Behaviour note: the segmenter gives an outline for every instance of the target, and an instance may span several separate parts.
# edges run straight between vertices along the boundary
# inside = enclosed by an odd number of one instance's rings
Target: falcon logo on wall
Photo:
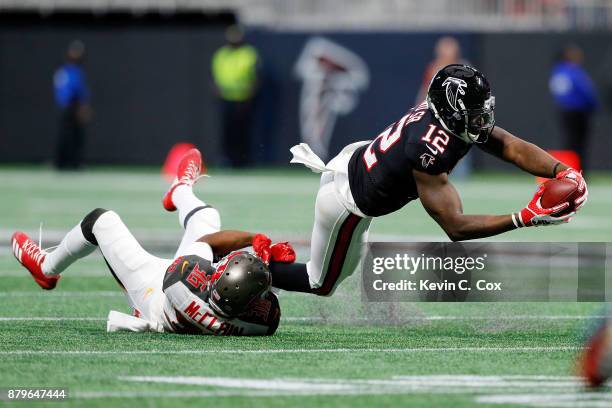
[[[324,160],[329,156],[329,146],[337,117],[351,113],[357,105],[359,100],[359,93],[364,91],[369,86],[369,71],[364,61],[357,55],[343,46],[321,37],[316,37],[308,40],[296,64],[295,71],[297,75],[303,82],[300,98],[299,116],[301,135],[301,139],[305,142]]]

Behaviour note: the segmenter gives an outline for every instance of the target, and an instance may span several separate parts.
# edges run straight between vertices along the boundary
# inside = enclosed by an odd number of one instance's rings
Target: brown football
[[[554,214],[558,216],[567,214],[575,211],[575,206],[574,202],[580,195],[577,183],[569,179],[552,179],[544,183],[545,189],[541,199],[541,205],[545,208],[550,208],[555,206],[564,202],[569,202],[570,206],[564,210]]]

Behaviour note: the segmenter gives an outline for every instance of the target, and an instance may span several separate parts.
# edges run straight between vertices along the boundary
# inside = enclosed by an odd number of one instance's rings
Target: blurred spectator
[[[422,84],[417,96],[415,103],[417,105],[424,101],[426,96],[429,85],[433,76],[442,68],[450,64],[461,63],[466,63],[466,61],[462,59],[460,46],[458,42],[454,37],[446,36],[439,39],[436,43],[434,50],[435,55],[434,60],[429,63],[426,68],[423,75]]]
[[[242,30],[237,26],[230,26],[226,31],[226,44],[216,51],[212,60],[212,73],[218,95],[221,101],[222,109],[223,145],[226,157],[233,167],[241,167],[249,164],[251,137],[251,128],[254,106],[254,98],[256,94],[258,85],[257,71],[258,55],[256,49],[252,46],[244,43]]]
[[[53,80],[56,104],[60,108],[59,127],[55,161],[55,166],[59,169],[78,169],[82,163],[82,153],[85,136],[85,127],[91,118],[92,112],[89,103],[89,92],[82,65],[85,54],[85,45],[80,41],[72,41],[67,49],[65,63],[55,72]]]
[[[598,103],[594,87],[590,77],[582,67],[583,55],[582,50],[575,45],[569,45],[561,51],[557,62],[553,69],[549,83],[550,91],[558,107],[561,126],[565,135],[565,148],[572,150],[578,154],[582,163],[582,168],[586,170],[587,149],[591,126],[591,120]]]

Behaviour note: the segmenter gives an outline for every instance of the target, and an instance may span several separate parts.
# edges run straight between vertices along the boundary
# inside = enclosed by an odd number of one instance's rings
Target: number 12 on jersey
[[[443,154],[449,141],[449,135],[441,129],[438,129],[436,125],[432,124],[429,124],[429,128],[425,135],[421,139],[421,140],[431,144],[435,148],[439,154]],[[432,139],[434,132],[436,133],[436,136]]]
[[[417,111],[408,114],[403,117],[397,122],[391,125],[371,142],[364,152],[363,157],[367,170],[369,171],[377,164],[378,160],[374,147],[377,141],[380,141],[378,150],[382,154],[386,153],[394,144],[398,142],[401,137],[403,128],[410,123],[417,122],[423,117],[425,111]]]

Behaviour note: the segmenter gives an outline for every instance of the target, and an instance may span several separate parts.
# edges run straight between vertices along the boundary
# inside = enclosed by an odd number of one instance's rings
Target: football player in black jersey
[[[47,290],[54,289],[64,269],[99,248],[113,276],[124,291],[134,312],[133,316],[113,311],[108,314],[107,330],[111,332],[119,330],[165,332],[217,335],[269,335],[275,333],[280,320],[280,308],[277,297],[270,291],[271,279],[269,268],[276,263],[295,261],[295,253],[288,243],[273,244],[266,235],[232,230],[220,230],[220,216],[217,210],[198,199],[193,193],[192,186],[200,176],[202,165],[201,153],[196,149],[191,149],[179,163],[177,178],[164,196],[163,205],[167,211],[178,211],[179,221],[184,230],[183,237],[173,260],[156,257],[144,250],[115,212],[101,209],[93,210],[63,238],[58,247],[51,251],[44,250],[23,232],[16,232],[12,239],[13,252],[18,261],[29,271],[38,285]],[[252,245],[255,254],[239,250]]]
[[[495,156],[535,176],[572,179],[581,193],[575,204],[578,209],[586,202],[588,191],[581,173],[556,160],[542,149],[513,135],[495,124],[494,116],[495,100],[487,80],[483,74],[468,65],[452,64],[441,69],[431,81],[426,100],[387,128],[373,140],[349,145],[327,164],[323,163],[306,144],[294,145],[292,162],[304,164],[314,171],[323,173],[316,201],[314,226],[311,239],[311,257],[307,264],[282,265],[272,270],[275,287],[330,296],[342,280],[351,274],[359,263],[361,242],[367,239],[367,232],[372,218],[391,213],[418,198],[425,209],[453,241],[466,240],[491,236],[518,228],[568,222],[575,213],[554,216],[571,205],[567,203],[544,209],[539,202],[544,190],[540,188],[526,207],[515,213],[503,215],[472,215],[463,213],[460,196],[449,180],[449,174],[458,162],[474,145]]]

